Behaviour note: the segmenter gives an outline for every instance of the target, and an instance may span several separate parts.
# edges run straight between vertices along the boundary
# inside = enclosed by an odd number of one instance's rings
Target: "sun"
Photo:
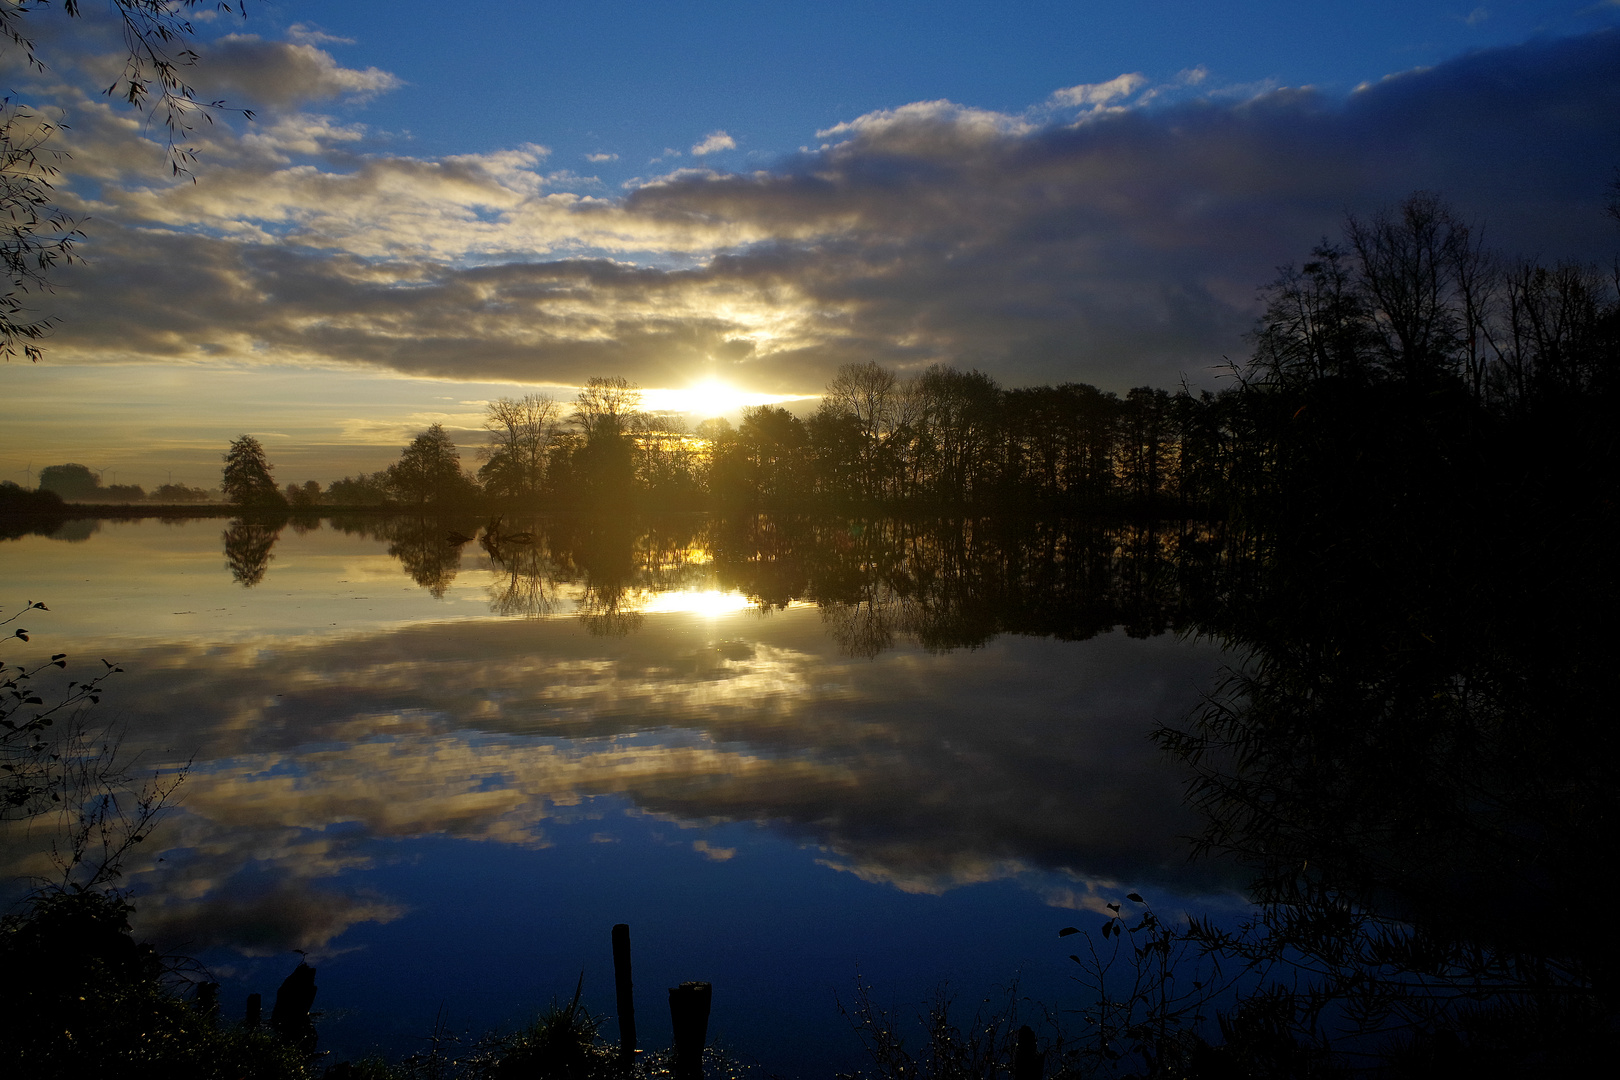
[[[686,413],[695,421],[720,416],[734,416],[747,406],[771,404],[800,399],[798,395],[775,395],[746,391],[716,378],[710,377],[681,388],[649,388],[643,392],[643,401],[650,409]]]
[[[705,417],[713,417],[735,412],[749,405],[758,403],[760,395],[748,393],[717,379],[711,378],[698,383],[688,389],[688,412]]]

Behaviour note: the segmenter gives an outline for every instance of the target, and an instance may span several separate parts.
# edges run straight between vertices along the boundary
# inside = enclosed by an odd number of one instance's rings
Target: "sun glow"
[[[743,390],[717,379],[710,378],[684,388],[650,388],[642,392],[645,406],[654,410],[687,413],[696,420],[736,414],[746,407],[800,400],[811,395],[775,395]]]
[[[651,598],[640,610],[646,613],[688,613],[711,618],[749,609],[754,604],[741,592],[725,592],[718,590],[690,590],[663,593]]]

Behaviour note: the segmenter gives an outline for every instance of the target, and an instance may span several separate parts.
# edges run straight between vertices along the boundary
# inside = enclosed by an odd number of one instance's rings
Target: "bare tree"
[[[1369,220],[1348,219],[1346,233],[1360,264],[1360,283],[1370,304],[1372,328],[1379,338],[1386,363],[1410,380],[1426,379],[1453,366],[1464,331],[1456,304],[1457,271],[1475,248],[1468,226],[1456,220],[1433,192],[1418,192],[1404,201],[1394,214],[1380,212]]]
[[[900,395],[895,374],[873,362],[841,365],[824,395],[819,410],[823,417],[854,424],[858,430],[858,474],[856,481],[861,495],[870,498],[879,495],[886,470],[882,468],[885,441],[894,431],[899,415]]]
[[[634,433],[643,423],[641,389],[622,377],[591,377],[579,392],[571,419],[590,440],[618,437]]]
[[[518,497],[535,495],[543,485],[550,448],[557,431],[559,410],[556,402],[547,395],[529,394],[520,399],[501,398],[487,405],[484,426],[491,434],[491,443],[476,450],[478,459],[484,462],[478,472],[487,489],[496,494]]]

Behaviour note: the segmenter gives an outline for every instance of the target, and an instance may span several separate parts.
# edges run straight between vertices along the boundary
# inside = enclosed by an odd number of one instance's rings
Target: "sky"
[[[64,123],[61,201],[84,219],[83,264],[64,268],[36,310],[60,320],[41,361],[0,364],[0,479],[24,483],[44,465],[79,460],[120,483],[213,485],[225,442],[245,430],[263,440],[282,480],[330,479],[385,466],[415,430],[442,421],[471,457],[485,401],[535,391],[566,399],[590,375],[622,375],[648,389],[650,403],[702,417],[772,400],[807,409],[840,364],[873,360],[907,374],[938,362],[985,371],[1007,387],[1078,380],[1119,392],[1136,385],[1215,387],[1226,361],[1243,359],[1260,287],[1355,215],[1372,215],[1419,188],[1438,192],[1508,255],[1608,261],[1620,240],[1601,208],[1620,155],[1620,1],[1468,3],[593,3],[261,0],[241,18],[200,11],[193,80],[201,97],[255,113],[221,111],[191,134],[198,162],[189,178],[169,175],[161,127],[104,96],[119,46],[94,3],[73,23],[52,7],[26,16],[47,69],[32,72],[0,53],[0,82],[16,101]]]

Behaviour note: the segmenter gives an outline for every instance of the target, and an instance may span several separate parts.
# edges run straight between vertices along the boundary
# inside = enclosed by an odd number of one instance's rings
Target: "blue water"
[[[1208,641],[1105,633],[1084,642],[1002,635],[977,648],[932,653],[900,633],[874,657],[848,655],[832,631],[841,614],[807,603],[765,614],[706,573],[703,551],[690,552],[678,581],[639,585],[622,599],[635,617],[610,629],[582,617],[576,585],[551,581],[542,618],[496,616],[502,571],[470,549],[439,597],[413,583],[379,541],[323,529],[282,535],[263,581],[246,590],[222,567],[219,521],[110,523],[76,544],[29,536],[0,547],[0,597],[49,601],[34,630],[40,650],[118,659],[124,667],[101,706],[145,766],[188,770],[175,810],[127,869],[141,934],[201,959],[220,980],[227,1015],[255,991],[269,1001],[302,952],[318,969],[321,1046],[338,1059],[375,1050],[397,1056],[420,1046],[439,1016],[469,1035],[520,1025],[584,977],[583,1001],[596,1014],[613,1014],[610,926],[631,924],[642,1046],[668,1042],[667,987],[693,978],[714,983],[713,1040],[780,1076],[818,1075],[859,1065],[859,1047],[834,999],[850,1000],[858,974],[900,1018],[914,1017],[946,982],[967,1014],[1011,985],[1055,1011],[1079,1005],[1062,925],[1100,923],[1106,902],[1137,889],[1164,911],[1231,907],[1233,885],[1216,868],[1187,864],[1184,837],[1196,824],[1179,800],[1182,779],[1146,738],[1155,726],[1182,718],[1227,658]],[[38,870],[37,841],[11,831],[3,851],[12,877]]]

